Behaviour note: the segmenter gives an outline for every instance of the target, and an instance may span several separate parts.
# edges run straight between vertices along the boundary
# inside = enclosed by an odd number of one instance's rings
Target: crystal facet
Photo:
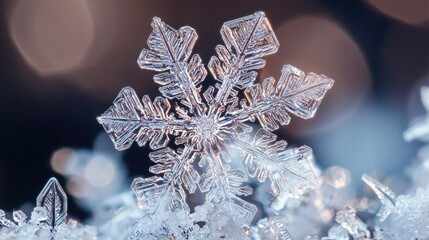
[[[37,207],[42,207],[46,210],[47,216],[46,222],[53,230],[61,224],[65,223],[67,214],[67,196],[59,183],[56,178],[51,178],[40,193],[37,199]]]

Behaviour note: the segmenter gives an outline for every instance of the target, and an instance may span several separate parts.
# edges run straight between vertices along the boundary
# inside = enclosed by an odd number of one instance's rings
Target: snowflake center
[[[202,116],[197,120],[196,133],[197,135],[203,139],[210,139],[216,136],[219,131],[219,127],[216,121],[212,118],[208,116]]]

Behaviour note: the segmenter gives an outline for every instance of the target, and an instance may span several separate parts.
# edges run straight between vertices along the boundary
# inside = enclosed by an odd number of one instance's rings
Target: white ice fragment
[[[264,218],[258,221],[256,225],[257,228],[256,231],[259,234],[254,236],[254,240],[265,240],[263,239],[272,240],[292,240],[292,238],[286,227],[287,223],[287,222],[285,218],[277,217],[271,217],[269,218]]]
[[[0,229],[4,227],[7,228],[11,227],[14,224],[11,221],[6,218],[6,213],[2,210],[0,208]]]
[[[356,216],[356,210],[349,206],[347,206],[345,210],[338,211],[335,218],[336,222],[338,222],[341,226],[342,227],[346,229],[353,238],[357,239],[367,237],[371,236],[370,235],[370,233],[368,229],[367,230],[367,225],[360,219]]]
[[[335,225],[331,227],[328,232],[328,237],[322,237],[322,239],[320,240],[348,240],[350,239],[347,230],[339,225]]]
[[[392,214],[392,220],[395,224],[400,232],[406,236],[411,236],[418,239],[429,239],[429,188],[418,188],[414,196],[410,195],[401,195],[396,198],[396,206]]]
[[[375,227],[373,234],[373,239],[376,240],[396,240],[396,238],[391,234],[385,232],[384,230],[377,226],[378,227]]]
[[[364,174],[362,177],[362,179],[374,192],[382,203],[382,207],[377,214],[381,221],[383,221],[389,216],[391,212],[395,207],[395,201],[396,197],[394,193],[390,188],[373,178],[368,175]]]
[[[32,212],[31,215],[30,221],[34,224],[38,224],[38,223],[46,221],[48,217],[47,214],[46,209],[42,207],[35,207]]]
[[[27,220],[27,216],[26,215],[23,211],[19,210],[15,211],[13,211],[13,220],[19,225],[17,226],[21,226],[25,224]]]

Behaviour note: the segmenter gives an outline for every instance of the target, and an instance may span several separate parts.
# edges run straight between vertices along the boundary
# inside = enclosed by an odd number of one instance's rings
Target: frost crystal
[[[355,239],[369,238],[370,234],[370,233],[367,229],[367,225],[360,219],[356,216],[356,210],[348,206],[345,210],[340,210],[342,211],[337,212],[335,219],[341,226],[342,227],[346,229],[349,233]]]
[[[67,197],[64,191],[58,182],[55,178],[51,178],[46,185],[37,198],[37,207],[43,207],[47,214],[46,223],[53,229],[61,224],[65,223],[67,214]]]
[[[149,48],[142,51],[137,61],[141,68],[161,72],[154,76],[154,81],[162,86],[159,89],[163,97],[157,97],[152,101],[146,94],[140,102],[133,88],[127,87],[122,90],[114,101],[114,105],[97,119],[109,134],[116,148],[122,150],[129,148],[135,140],[140,147],[148,144],[155,151],[150,154],[150,158],[155,164],[149,170],[158,176],[135,179],[132,186],[142,208],[151,213],[158,211],[184,211],[189,214],[190,209],[186,201],[187,194],[199,190],[206,194],[205,204],[213,203],[218,211],[226,213],[240,226],[250,225],[257,210],[256,206],[239,197],[252,194],[252,188],[243,184],[251,177],[263,182],[270,179],[272,193],[301,194],[304,190],[317,187],[319,182],[307,160],[313,154],[308,146],[286,149],[286,141],[276,141],[276,135],[270,132],[289,123],[292,114],[305,119],[313,117],[325,94],[333,86],[333,81],[325,76],[312,73],[305,75],[301,70],[289,65],[283,67],[280,79],[277,84],[273,78],[267,78],[260,84],[255,82],[257,75],[256,70],[263,68],[265,64],[263,57],[275,53],[280,45],[263,11],[224,23],[220,31],[224,44],[216,47],[217,56],[212,57],[208,65],[211,74],[219,83],[206,89],[203,94],[201,84],[206,77],[207,72],[199,55],[191,53],[197,38],[197,31],[187,26],[176,30],[166,24],[160,18],[154,17],[152,24],[153,31],[147,42]],[[243,159],[245,169],[233,169],[230,165],[233,153],[238,153]],[[253,137],[248,136],[252,133],[252,128],[248,123],[257,119],[262,126]],[[179,148],[175,149],[167,147],[173,135]],[[245,98],[240,100],[239,90],[243,90]],[[195,168],[196,161],[200,168]],[[174,107],[175,113],[171,112]]]
[[[26,214],[20,210],[12,212],[13,222],[7,219],[4,211],[0,209],[0,239],[23,240],[47,240],[45,239],[58,240],[91,239],[96,239],[97,231],[93,227],[81,225],[71,218],[66,223],[67,207],[67,197],[59,183],[55,178],[51,178],[40,193],[37,199],[37,205],[31,213],[31,217],[28,221]]]
[[[274,217],[269,219],[265,218],[258,221],[256,225],[256,231],[258,234],[253,237],[256,240],[268,239],[285,240],[292,240],[292,238],[288,231],[286,227],[286,223],[285,219],[283,219],[276,217]]]
[[[380,200],[382,204],[382,207],[377,214],[381,221],[384,221],[389,215],[394,208],[395,206],[395,195],[392,190],[385,185],[379,182],[375,179],[365,174],[362,177],[362,179],[374,192]]]
[[[393,220],[395,228],[391,232],[395,232],[395,236],[410,236],[417,239],[429,239],[429,207],[429,186],[425,189],[421,188],[417,189],[415,196],[405,195],[401,195],[395,198],[393,192],[386,186],[371,178],[364,176],[365,181],[374,191],[381,202],[383,211],[380,220],[383,221],[389,216],[391,223]]]

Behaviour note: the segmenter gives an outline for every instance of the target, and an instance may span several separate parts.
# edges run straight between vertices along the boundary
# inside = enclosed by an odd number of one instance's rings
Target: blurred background
[[[278,79],[283,64],[292,64],[304,71],[327,75],[336,81],[334,87],[327,95],[314,119],[304,120],[293,118],[290,125],[279,130],[277,134],[294,146],[306,144],[313,148],[317,163],[324,168],[336,165],[349,169],[354,183],[359,186],[361,174],[375,172],[382,176],[401,175],[403,168],[412,162],[419,143],[406,143],[401,136],[411,120],[426,113],[421,102],[419,88],[429,84],[429,0],[305,1],[112,1],[2,0],[0,4],[0,100],[1,104],[0,131],[0,208],[8,211],[19,208],[29,201],[33,203],[39,192],[51,176],[57,177],[69,194],[69,214],[82,219],[90,213],[77,205],[75,198],[84,197],[92,188],[83,186],[89,182],[95,186],[116,189],[126,188],[135,176],[148,176],[149,149],[136,146],[122,153],[116,153],[103,130],[95,118],[108,108],[122,87],[131,86],[142,96],[148,93],[152,98],[158,95],[157,86],[152,80],[153,72],[139,70],[136,60],[151,31],[150,23],[153,16],[157,16],[176,29],[185,25],[193,26],[200,36],[194,48],[206,64],[214,53],[214,47],[222,42],[219,32],[223,22],[253,13],[259,10],[265,11],[280,42],[279,52],[267,58],[267,67],[260,72],[258,80],[273,76]],[[213,79],[209,76],[203,87],[213,84]],[[65,182],[63,175],[69,176],[69,181]],[[96,194],[101,198],[103,190]]]

